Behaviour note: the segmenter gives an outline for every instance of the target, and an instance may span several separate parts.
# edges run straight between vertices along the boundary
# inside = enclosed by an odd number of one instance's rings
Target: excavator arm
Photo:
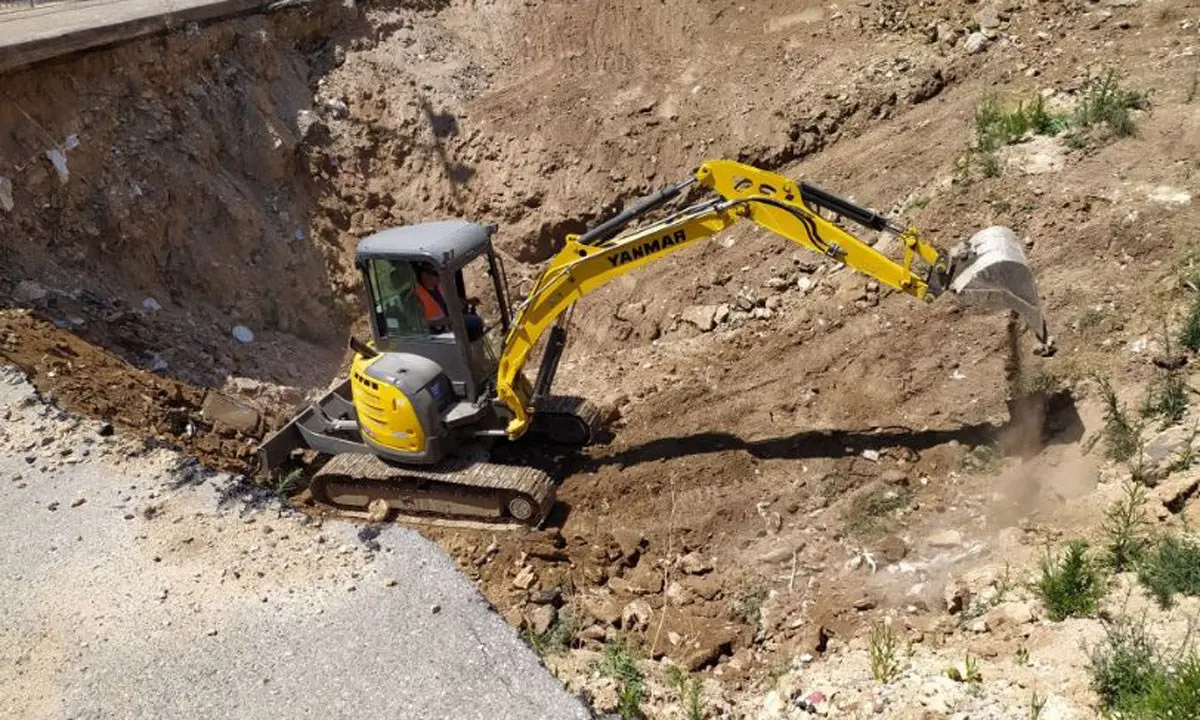
[[[532,350],[546,333],[576,301],[613,279],[727,229],[746,219],[813,251],[843,263],[913,297],[928,302],[949,289],[968,297],[973,291],[1021,313],[1040,339],[1045,341],[1045,329],[1032,280],[1015,239],[991,234],[949,255],[922,240],[915,229],[900,227],[878,214],[806,184],[798,185],[786,177],[733,161],[721,160],[702,164],[694,178],[664,190],[580,236],[569,235],[563,248],[551,259],[517,312],[501,353],[496,381],[497,397],[512,413],[506,434],[514,440],[528,430],[535,391],[522,372]],[[819,215],[818,208],[834,212],[873,230],[890,232],[901,239],[905,253],[902,262],[895,261]],[[716,197],[701,201],[656,222],[621,236],[620,231],[636,218],[673,200],[696,182],[714,192]],[[552,377],[558,356],[553,357],[546,381]],[[955,281],[960,277],[970,280],[972,288]],[[915,267],[917,258],[926,269],[920,274]]]

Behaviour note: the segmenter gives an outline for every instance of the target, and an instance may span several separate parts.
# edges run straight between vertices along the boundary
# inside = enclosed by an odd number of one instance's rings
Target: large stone
[[[640,551],[645,540],[644,536],[641,532],[622,527],[614,529],[612,533],[614,539],[624,556],[628,558],[636,558]]]
[[[204,418],[218,426],[222,426],[247,435],[255,433],[258,429],[260,421],[259,412],[225,395],[215,392],[209,392],[206,396],[202,406],[201,412]]]
[[[702,633],[698,637],[689,642],[681,658],[681,664],[689,671],[699,670],[716,662],[722,655],[730,652],[734,641],[737,636],[736,632],[729,628],[714,628]]]
[[[513,586],[519,589],[528,590],[536,581],[537,578],[535,569],[530,565],[526,565],[520,569],[513,581]]]
[[[969,35],[965,41],[964,46],[965,50],[970,54],[976,54],[982,52],[987,46],[989,41],[986,35],[981,32],[974,32]]]
[[[653,612],[651,607],[647,601],[641,599],[637,599],[630,602],[624,607],[621,613],[621,626],[622,630],[642,631],[649,625]]]
[[[557,612],[553,605],[538,605],[527,616],[527,623],[529,628],[537,635],[541,635],[547,632],[554,622],[557,616]]]
[[[716,305],[702,305],[689,307],[682,312],[681,316],[684,321],[690,323],[698,328],[701,332],[709,332],[715,327],[715,318],[718,308]]]
[[[1170,463],[1173,459],[1186,450],[1192,435],[1192,429],[1176,426],[1161,432],[1146,443],[1142,457],[1142,467],[1150,469],[1156,468]]]
[[[613,625],[620,621],[624,604],[610,596],[596,596],[585,599],[584,604],[585,612],[591,617],[604,624]]]
[[[705,600],[714,600],[721,591],[721,583],[719,579],[712,575],[686,578],[684,586],[697,596]]]
[[[993,29],[998,28],[1001,24],[1003,19],[997,5],[987,5],[979,10],[975,15],[975,19],[981,28],[986,29]]]
[[[927,538],[927,542],[931,547],[938,548],[956,548],[961,546],[963,541],[962,534],[956,530],[946,530],[935,534]]]
[[[681,558],[680,563],[680,567],[683,572],[688,574],[695,575],[703,574],[712,570],[712,564],[695,552],[691,552]]]

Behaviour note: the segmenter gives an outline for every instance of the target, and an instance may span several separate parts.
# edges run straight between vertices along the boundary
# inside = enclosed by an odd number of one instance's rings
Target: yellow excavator
[[[550,474],[529,462],[495,462],[495,444],[517,441],[582,447],[592,442],[600,428],[598,407],[583,398],[551,394],[551,388],[566,342],[569,311],[579,299],[616,278],[747,220],[927,303],[948,291],[968,306],[984,310],[1003,309],[1018,313],[1040,342],[1048,339],[1038,291],[1019,241],[1010,229],[998,226],[982,230],[946,254],[922,239],[917,231],[811,185],[734,161],[716,160],[701,165],[693,177],[650,196],[581,235],[570,235],[514,309],[502,262],[491,246],[496,228],[457,220],[423,223],[387,229],[360,240],[356,255],[370,307],[371,341],[349,340],[354,354],[348,376],[258,446],[261,471],[268,474],[299,454],[331,456],[310,479],[311,498],[320,505],[382,517],[393,513],[541,525],[554,503],[556,486]],[[904,258],[897,262],[843,229],[823,213],[898,237]],[[482,321],[476,297],[468,299],[464,271],[491,280],[493,323]],[[549,331],[534,381],[523,374],[528,357]],[[703,188],[702,198],[672,212],[666,206]],[[665,216],[629,230],[634,222],[662,208]]]

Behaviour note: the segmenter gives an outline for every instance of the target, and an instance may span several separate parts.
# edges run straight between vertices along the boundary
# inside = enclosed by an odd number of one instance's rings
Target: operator
[[[439,277],[434,267],[427,263],[417,263],[418,282],[416,289],[424,311],[426,320],[434,331],[443,332],[449,329],[448,315],[449,310],[441,291]],[[484,324],[482,318],[471,309],[469,308],[463,313],[468,332],[468,339],[471,343],[482,336]],[[461,302],[466,306],[466,301],[464,297]]]

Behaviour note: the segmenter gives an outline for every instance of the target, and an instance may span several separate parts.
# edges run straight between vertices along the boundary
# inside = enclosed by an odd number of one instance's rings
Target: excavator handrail
[[[679,195],[692,181],[675,185],[602,224],[585,236],[569,235],[562,249],[553,256],[518,309],[502,350],[496,380],[496,394],[512,414],[506,433],[515,440],[528,429],[532,407],[532,388],[521,372],[532,350],[557,317],[582,297],[621,275],[731,227],[741,219],[747,219],[804,247],[847,264],[889,286],[929,302],[947,287],[945,255],[919,237],[914,229],[903,230],[886,221],[883,229],[898,233],[904,242],[905,262],[898,263],[807,207],[802,189],[788,178],[733,161],[721,160],[704,163],[697,171],[694,179],[721,197],[695,204],[668,217],[624,235],[612,237],[633,219]],[[807,186],[815,205],[828,205],[833,196]],[[931,267],[926,277],[912,271],[914,255]],[[842,200],[846,207],[868,212]]]

